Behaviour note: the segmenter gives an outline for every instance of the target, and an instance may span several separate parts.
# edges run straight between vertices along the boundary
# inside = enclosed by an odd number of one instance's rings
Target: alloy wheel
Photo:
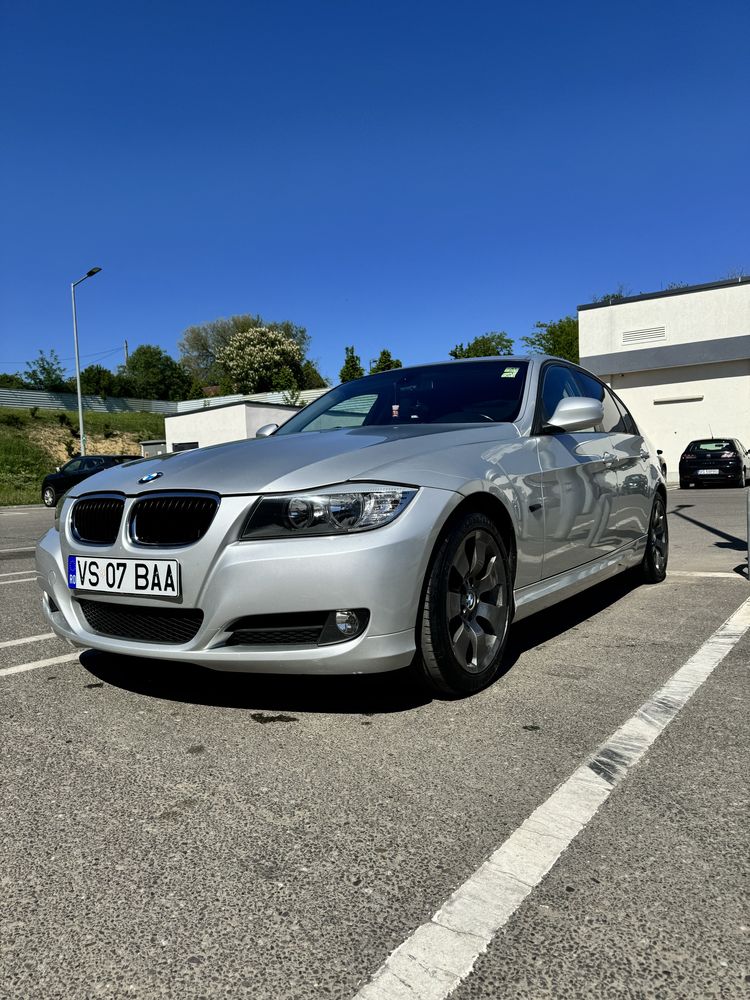
[[[657,503],[654,507],[650,531],[650,543],[653,555],[654,566],[659,574],[663,573],[666,565],[668,540],[666,512],[662,503]]]
[[[469,673],[479,673],[487,667],[504,637],[508,622],[508,607],[505,599],[506,585],[504,564],[496,540],[487,531],[477,530],[465,536],[458,548],[449,569],[446,594],[446,613],[452,651],[457,660]]]

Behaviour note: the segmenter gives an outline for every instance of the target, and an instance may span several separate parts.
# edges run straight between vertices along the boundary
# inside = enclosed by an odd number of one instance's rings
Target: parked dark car
[[[679,464],[680,488],[707,483],[727,483],[743,488],[750,477],[750,454],[737,439],[721,438],[710,438],[691,441],[681,456]]]
[[[127,455],[89,455],[82,457],[75,457],[54,472],[44,478],[41,489],[41,494],[44,504],[49,507],[54,507],[65,492],[85,479],[96,473],[123,463],[139,459],[141,456]]]

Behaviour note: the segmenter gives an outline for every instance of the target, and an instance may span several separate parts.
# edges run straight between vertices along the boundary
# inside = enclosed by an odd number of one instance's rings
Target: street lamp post
[[[71,284],[72,309],[73,319],[76,376],[78,411],[79,419],[80,453],[81,456],[85,455],[85,439],[80,374],[79,352],[77,322],[75,291],[76,286],[87,279],[95,275],[101,271],[101,267],[94,267],[87,272],[84,276]]]

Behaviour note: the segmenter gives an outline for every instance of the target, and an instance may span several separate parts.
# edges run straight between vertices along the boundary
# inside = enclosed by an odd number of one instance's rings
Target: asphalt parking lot
[[[745,493],[741,490],[670,491],[671,562],[667,581],[647,588],[623,576],[518,624],[512,635],[506,672],[490,689],[463,701],[430,700],[402,674],[354,678],[276,678],[230,675],[73,650],[52,636],[41,615],[30,547],[52,521],[52,511],[36,508],[0,511],[0,718],[2,722],[0,913],[0,996],[11,998],[328,998],[445,996],[440,971],[422,970],[424,984],[373,979],[390,954],[415,933],[492,854],[750,598],[745,568]],[[457,998],[733,998],[747,995],[749,919],[747,911],[748,803],[747,731],[750,631],[722,646],[719,664],[568,846],[545,877],[529,891],[450,995]]]

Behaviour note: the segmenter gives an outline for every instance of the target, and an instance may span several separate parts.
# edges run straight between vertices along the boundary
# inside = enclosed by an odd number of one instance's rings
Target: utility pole
[[[124,354],[125,364],[127,367],[128,361],[128,343],[127,338],[124,342]]]
[[[87,272],[84,276],[71,284],[72,309],[74,336],[76,380],[78,403],[80,448],[80,455],[85,456],[85,438],[81,389],[77,320],[75,290],[76,286],[87,279],[95,275],[101,271],[101,267],[94,267]]]

